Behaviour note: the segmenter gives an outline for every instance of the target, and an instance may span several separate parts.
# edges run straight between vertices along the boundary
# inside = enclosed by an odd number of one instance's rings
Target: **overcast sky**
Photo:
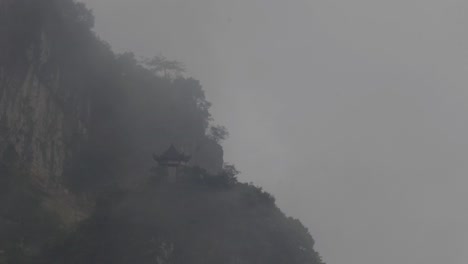
[[[328,264],[464,264],[468,261],[468,0],[132,0],[85,0],[96,14],[96,31],[119,52],[130,50],[141,56],[163,55],[184,62],[190,75],[201,80],[213,105],[212,111],[217,122],[228,127],[232,137],[225,143],[226,160],[235,164],[243,173],[240,179],[258,184],[274,194],[280,207],[288,214],[300,219],[310,230],[317,243],[317,248]]]

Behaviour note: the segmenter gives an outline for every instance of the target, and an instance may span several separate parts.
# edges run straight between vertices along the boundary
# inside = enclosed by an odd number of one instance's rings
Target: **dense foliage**
[[[61,105],[63,111],[86,124],[87,138],[83,139],[76,135],[76,122],[65,123],[67,143],[74,158],[68,159],[63,177],[53,181],[61,190],[52,191],[38,188],[33,177],[25,169],[30,158],[18,156],[13,148],[6,148],[0,161],[0,263],[193,263],[321,263],[320,258],[313,248],[315,242],[299,221],[287,217],[277,208],[271,195],[252,185],[238,182],[235,176],[239,173],[233,165],[224,164],[221,143],[229,135],[224,127],[214,124],[209,111],[210,105],[199,82],[184,75],[184,65],[161,56],[139,61],[132,53],[114,54],[106,43],[99,39],[92,30],[94,19],[92,13],[82,4],[67,0],[2,0],[0,4],[0,75],[5,76],[19,76],[8,80],[20,80],[26,77],[32,64],[38,71],[38,80],[52,87],[59,80],[54,92],[56,103]],[[151,153],[163,151],[170,143],[174,143],[192,155],[191,164],[180,173],[177,184],[168,184],[164,179],[164,168],[154,167]],[[92,202],[94,210],[78,222],[72,207],[74,197],[85,197]],[[6,83],[1,83],[0,97],[15,92],[6,90]],[[9,132],[0,119],[0,137]],[[10,89],[23,84],[19,82],[7,84]]]
[[[178,263],[307,263],[321,263],[319,256],[313,249],[314,242],[304,227],[297,220],[285,217],[274,204],[274,199],[267,193],[251,185],[238,183],[227,179],[222,180],[216,175],[203,174],[196,170],[187,170],[184,179],[175,184],[160,183],[146,185],[134,192],[122,192],[110,194],[107,201],[102,201],[97,213],[60,245],[49,252],[44,261],[46,263]]]

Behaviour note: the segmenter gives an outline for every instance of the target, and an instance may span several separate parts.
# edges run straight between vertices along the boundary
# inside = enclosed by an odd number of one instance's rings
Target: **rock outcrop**
[[[1,0],[1,4],[0,63],[0,159],[4,162],[14,162],[29,170],[42,185],[49,185],[59,182],[68,161],[72,158],[74,150],[80,141],[86,138],[90,107],[89,100],[71,87],[64,85],[60,66],[54,58],[50,48],[56,44],[51,36],[51,29],[40,17],[44,15],[37,2],[42,1],[23,1]]]

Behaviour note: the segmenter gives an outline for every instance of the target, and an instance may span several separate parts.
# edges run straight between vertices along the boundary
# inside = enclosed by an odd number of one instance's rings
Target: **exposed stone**
[[[50,65],[50,42],[46,31],[42,30],[37,40],[32,41],[27,51],[28,66],[17,74],[6,74],[9,65],[0,65],[0,160],[3,160],[7,149],[12,147],[19,158],[19,162],[23,167],[27,167],[41,185],[47,186],[59,183],[67,162],[73,155],[71,142],[77,138],[85,139],[87,135],[87,122],[89,114],[87,99],[73,95],[73,91],[67,91],[68,88],[61,84],[60,70],[58,66]],[[80,107],[85,109],[73,109],[73,107]],[[73,102],[73,100],[80,100],[80,102]],[[1,2],[2,6],[7,2]],[[47,67],[47,72],[43,69]]]

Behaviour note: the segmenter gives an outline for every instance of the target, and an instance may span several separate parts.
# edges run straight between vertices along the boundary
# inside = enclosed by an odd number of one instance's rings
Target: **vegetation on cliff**
[[[94,18],[85,5],[69,0],[2,0],[0,14],[0,183],[0,263],[207,263],[322,263],[314,248],[314,240],[299,221],[285,216],[275,205],[273,197],[254,185],[237,182],[235,166],[224,164],[221,143],[228,135],[224,127],[214,124],[209,111],[210,105],[199,82],[183,75],[183,65],[160,56],[139,62],[132,53],[116,54],[92,30]],[[160,168],[153,168],[152,153],[164,150],[172,142],[191,154],[192,160],[175,185],[165,182]],[[39,103],[34,89],[47,94],[43,108],[36,108]],[[42,109],[49,109],[41,115],[48,126],[42,126],[32,117]],[[50,110],[62,118],[50,118]],[[16,126],[19,120],[25,124],[22,130]],[[60,172],[52,177],[43,176]]]

